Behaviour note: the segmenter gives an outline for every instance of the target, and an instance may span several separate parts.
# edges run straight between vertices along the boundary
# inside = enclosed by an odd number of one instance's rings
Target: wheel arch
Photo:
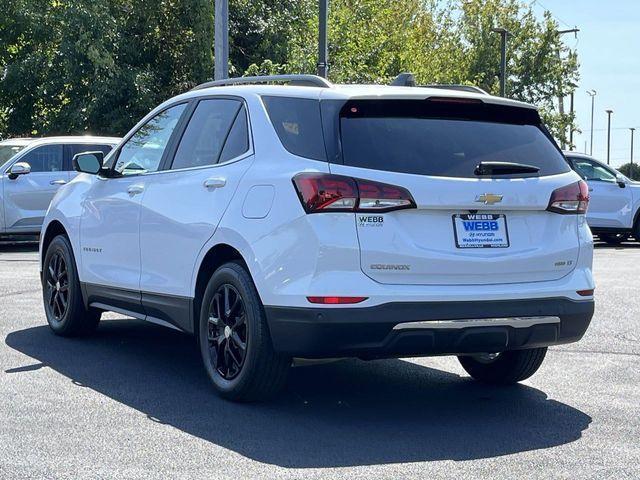
[[[224,264],[233,261],[240,262],[251,276],[251,272],[241,252],[236,248],[226,243],[218,243],[210,248],[201,260],[195,279],[192,313],[193,317],[193,326],[196,336],[198,331],[197,325],[199,320],[201,301],[210,278],[217,269]]]
[[[52,241],[56,236],[61,235],[65,235],[70,241],[69,235],[65,227],[60,221],[56,220],[52,220],[47,226],[44,234],[41,241],[41,246],[40,267],[42,267],[47,250]],[[73,250],[73,244],[72,247]]]

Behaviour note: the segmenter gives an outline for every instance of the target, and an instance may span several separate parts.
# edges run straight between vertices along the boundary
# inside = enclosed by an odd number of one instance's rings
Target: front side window
[[[30,165],[32,173],[43,172],[56,172],[63,171],[63,145],[59,144],[54,145],[44,145],[36,148],[25,154],[19,161],[27,163]]]
[[[157,171],[160,165],[164,151],[185,109],[187,104],[181,104],[169,108],[158,114],[141,127],[121,148],[115,166],[115,171],[123,175],[130,175]]]
[[[576,171],[587,181],[597,181],[616,182],[616,175],[598,163],[586,159],[578,158],[573,158],[572,162]]]
[[[248,139],[246,125],[246,113],[242,102],[230,99],[207,99],[199,102],[187,126],[181,139],[174,158],[172,169],[190,168],[211,165],[234,158],[248,150]]]
[[[10,159],[24,148],[24,146],[16,145],[0,145],[0,168]]]

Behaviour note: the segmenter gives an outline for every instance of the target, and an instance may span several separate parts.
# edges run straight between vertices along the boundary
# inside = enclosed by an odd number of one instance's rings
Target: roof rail
[[[421,85],[421,87],[441,89],[462,91],[474,93],[478,93],[486,95],[490,95],[486,91],[476,86],[459,84],[431,84],[427,85]]]
[[[207,82],[193,88],[192,90],[199,90],[212,87],[236,85],[249,84],[272,83],[286,83],[292,86],[308,86],[326,88],[331,88],[332,84],[324,78],[315,75],[305,74],[289,74],[285,75],[271,75],[231,78]]]

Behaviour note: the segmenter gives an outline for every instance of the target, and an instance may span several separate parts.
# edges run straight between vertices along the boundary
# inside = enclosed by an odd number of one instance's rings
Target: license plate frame
[[[454,239],[457,248],[461,249],[510,248],[510,243],[507,218],[505,214],[465,214],[459,213],[452,216]],[[463,221],[472,222],[479,228],[465,231]],[[497,229],[493,229],[493,222],[497,222]],[[489,222],[488,226],[483,223]],[[459,225],[463,228],[461,232]],[[482,242],[483,239],[487,241]]]

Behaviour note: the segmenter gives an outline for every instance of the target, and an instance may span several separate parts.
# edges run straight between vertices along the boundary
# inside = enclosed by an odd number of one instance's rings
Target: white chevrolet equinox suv
[[[548,346],[577,341],[584,335],[593,314],[592,237],[584,217],[588,202],[587,186],[569,166],[532,106],[483,94],[432,88],[383,86],[336,86],[318,77],[297,75],[213,81],[165,102],[143,118],[108,156],[98,152],[75,155],[74,166],[82,174],[58,191],[46,215],[40,246],[44,304],[48,323],[57,335],[77,335],[94,331],[104,310],[116,312],[196,335],[207,375],[222,397],[244,401],[268,398],[283,386],[292,358],[377,358],[457,354],[464,369],[478,381],[501,384],[523,381],[540,367]]]

